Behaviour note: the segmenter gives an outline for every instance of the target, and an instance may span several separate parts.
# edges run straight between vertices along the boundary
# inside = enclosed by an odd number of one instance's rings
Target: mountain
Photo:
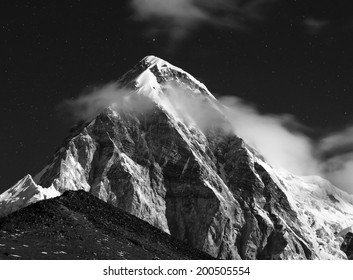
[[[0,239],[0,259],[127,259],[213,259],[209,255],[191,247],[143,221],[119,209],[108,204],[88,193],[83,191],[67,191],[62,196],[38,202],[0,219],[1,234]]]
[[[35,183],[30,175],[27,175],[23,178],[12,187],[0,195],[0,212],[1,216],[6,215],[31,204],[44,199],[51,198],[61,195],[61,193],[52,186],[48,188],[44,188],[40,186]]]
[[[226,114],[227,108],[220,104],[204,85],[186,72],[157,57],[147,56],[116,82],[117,89],[122,89],[125,93],[118,101],[103,109],[92,118],[79,124],[56,152],[46,167],[33,178],[27,176],[0,196],[0,213],[5,215],[19,208],[46,198],[54,197],[68,190],[83,190],[143,220],[191,246],[221,259],[346,259],[347,255],[340,249],[353,224],[353,196],[341,191],[320,177],[300,177],[271,167],[262,156],[234,133]]]

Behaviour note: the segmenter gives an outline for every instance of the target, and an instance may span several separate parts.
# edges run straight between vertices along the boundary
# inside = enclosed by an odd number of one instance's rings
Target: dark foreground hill
[[[0,259],[213,259],[209,255],[185,244],[144,221],[108,204],[88,193],[83,191],[67,191],[62,196],[55,198],[38,202],[20,210],[0,220]]]

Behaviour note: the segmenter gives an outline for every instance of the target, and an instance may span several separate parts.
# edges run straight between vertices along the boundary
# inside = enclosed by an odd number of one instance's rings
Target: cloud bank
[[[59,110],[65,113],[69,113],[72,118],[76,121],[87,120],[91,119],[98,114],[103,110],[109,106],[113,104],[123,104],[125,99],[128,95],[129,91],[125,89],[119,87],[118,83],[110,83],[100,87],[99,86],[91,88],[74,99],[67,99],[62,102],[59,106]]]
[[[319,33],[323,30],[328,26],[330,25],[330,22],[327,20],[322,20],[312,17],[307,17],[309,18],[305,18],[303,22],[305,27],[306,27],[308,33],[314,35]]]
[[[288,115],[282,115],[262,114],[253,106],[245,103],[241,99],[234,97],[223,97],[219,100],[229,108],[227,114],[233,126],[235,133],[259,151],[274,167],[283,168],[297,175],[318,175],[327,179],[341,189],[353,194],[353,126],[349,126],[343,129],[324,135],[319,139],[314,140],[307,136],[300,128],[304,127],[294,116]]]
[[[353,194],[353,126],[325,135],[318,140],[311,139],[300,129],[304,127],[294,116],[284,115],[262,114],[253,106],[234,96],[224,96],[219,98],[220,103],[224,105],[229,109],[219,109],[221,105],[216,105],[204,97],[200,97],[187,91],[171,85],[164,85],[164,94],[160,96],[160,101],[166,110],[185,122],[192,122],[204,130],[213,127],[224,126],[226,117],[231,124],[233,132],[259,151],[272,166],[279,168],[283,168],[297,175],[319,175],[327,179],[343,190]],[[81,95],[76,99],[64,101],[62,106],[70,111],[76,120],[87,120],[92,118],[107,107],[112,105],[119,109],[125,109],[143,112],[154,107],[151,100],[143,95],[131,94],[131,90],[121,88],[117,83],[112,83],[105,86],[95,88],[91,91]]]
[[[294,116],[288,115],[281,115],[261,114],[255,107],[245,103],[241,100],[235,97],[224,97],[219,100],[229,108],[227,114],[233,126],[235,133],[259,151],[274,167],[283,168],[297,175],[318,175],[324,177],[338,187],[348,192],[353,194],[353,125],[327,135],[323,135],[320,139],[313,140],[302,132],[300,128],[304,126],[298,122]]]
[[[296,174],[305,175],[316,174],[318,171],[318,164],[314,157],[313,144],[311,139],[298,130],[294,132],[293,127],[301,127],[301,124],[291,115],[268,115],[259,113],[254,106],[247,104],[239,98],[233,97],[224,97],[219,100],[229,108],[227,114],[232,124],[235,133],[245,140],[249,144],[259,151],[268,161],[274,165],[291,171]]]
[[[237,29],[244,29],[249,23],[264,19],[265,11],[269,4],[278,0],[250,0],[246,1],[240,0],[214,0],[210,1],[204,0],[132,0],[130,5],[132,9],[135,20],[144,22],[148,24],[148,34],[154,36],[162,34],[167,36],[174,42],[178,41],[186,36],[192,31],[196,29],[201,24],[210,24],[214,26],[225,26]]]
[[[328,179],[336,185],[353,194],[353,125],[344,129],[330,134],[322,138],[319,143],[318,147],[320,156],[325,163],[322,171]]]

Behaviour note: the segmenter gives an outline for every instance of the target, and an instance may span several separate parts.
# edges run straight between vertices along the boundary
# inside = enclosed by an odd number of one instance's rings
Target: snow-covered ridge
[[[44,188],[36,184],[30,175],[26,175],[25,177],[20,180],[12,187],[0,195],[0,216],[4,216],[26,206],[41,200],[56,197],[62,194],[52,186],[48,188]]]
[[[339,189],[326,180],[318,176],[296,176],[284,170],[275,170],[260,159],[256,158],[254,159],[264,167],[271,177],[282,189],[286,194],[291,205],[298,215],[299,220],[302,222],[302,228],[305,233],[307,238],[313,243],[313,248],[320,259],[336,259],[347,258],[340,249],[344,237],[347,232],[352,232],[353,220],[353,206],[352,202],[353,196]]]
[[[328,195],[335,196],[330,199],[337,200],[345,200],[343,201],[348,202],[353,205],[353,195],[339,189],[332,184],[332,183],[325,179],[319,176],[301,176],[300,178],[305,182],[309,184],[315,185],[319,185],[321,187],[321,191],[324,196],[326,194],[325,198]]]

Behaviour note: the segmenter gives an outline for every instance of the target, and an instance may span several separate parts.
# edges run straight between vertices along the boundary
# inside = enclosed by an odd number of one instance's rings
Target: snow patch
[[[138,94],[142,94],[145,96],[147,96],[153,100],[157,102],[159,101],[159,92],[161,92],[160,84],[158,82],[154,74],[148,69],[147,68],[136,80],[136,85],[138,88],[137,92]]]

